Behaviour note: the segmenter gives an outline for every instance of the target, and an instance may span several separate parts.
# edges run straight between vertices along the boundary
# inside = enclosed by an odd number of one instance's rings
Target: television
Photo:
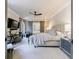
[[[18,29],[19,27],[19,22],[11,18],[8,18],[8,26],[7,27],[11,29]]]

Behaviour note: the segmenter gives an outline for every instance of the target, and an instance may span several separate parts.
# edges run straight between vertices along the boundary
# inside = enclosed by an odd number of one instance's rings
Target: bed
[[[29,37],[29,44],[31,44],[35,46],[60,46],[60,36],[52,35],[48,33],[38,33],[40,34],[36,34]]]

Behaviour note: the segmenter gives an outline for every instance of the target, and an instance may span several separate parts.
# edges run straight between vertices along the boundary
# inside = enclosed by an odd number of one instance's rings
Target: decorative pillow
[[[68,38],[71,39],[71,32],[68,33]]]
[[[58,31],[56,31],[56,35],[62,37],[64,37],[64,34],[62,32]]]

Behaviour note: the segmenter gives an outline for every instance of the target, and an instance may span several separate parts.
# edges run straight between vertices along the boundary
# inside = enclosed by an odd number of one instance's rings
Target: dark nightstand
[[[67,38],[61,38],[61,47],[60,45],[61,50],[67,54],[70,58],[72,58],[73,50],[72,46],[73,48],[73,46],[72,42],[68,40],[65,39]]]

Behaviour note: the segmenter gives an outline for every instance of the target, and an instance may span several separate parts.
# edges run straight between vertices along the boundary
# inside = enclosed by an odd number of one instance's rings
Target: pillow
[[[71,32],[68,33],[68,38],[71,39]]]
[[[47,34],[56,35],[56,32],[53,30],[47,32],[49,33]]]
[[[64,34],[62,32],[58,31],[56,31],[56,35],[62,37],[64,37]]]
[[[56,32],[57,35],[61,35],[61,32],[57,31]]]

